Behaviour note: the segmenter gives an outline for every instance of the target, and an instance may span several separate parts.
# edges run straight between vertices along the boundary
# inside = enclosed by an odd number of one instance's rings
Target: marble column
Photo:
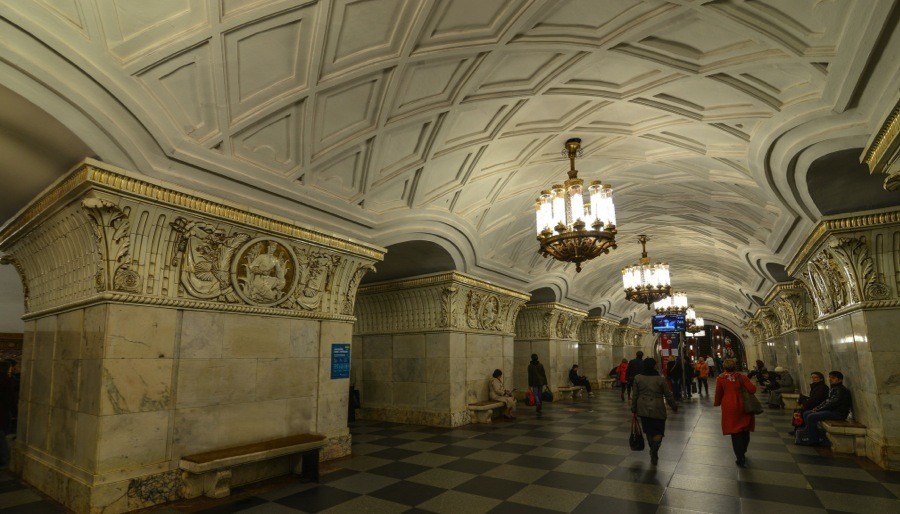
[[[361,394],[362,408],[359,413],[361,418],[437,426],[454,427],[470,423],[467,404],[488,399],[488,387],[492,372],[500,368],[504,373],[504,384],[507,388],[522,387],[513,374],[513,328],[518,311],[529,297],[526,293],[500,287],[459,272],[445,272],[413,278],[367,285],[360,288],[356,308],[357,323],[354,328],[353,378]]]
[[[18,432],[14,450],[14,471],[26,481],[75,511],[113,514],[181,498],[184,493],[178,460],[184,455],[309,432],[327,435],[326,459],[349,454],[350,437],[346,419],[349,380],[331,378],[331,344],[350,343],[354,301],[361,276],[383,257],[383,249],[336,238],[286,220],[267,217],[194,192],[90,161],[85,163],[37,199],[0,232],[1,262],[15,266],[24,283],[26,310]],[[235,470],[231,484],[235,485],[289,472],[289,463],[284,459]]]
[[[557,303],[552,302],[527,305],[520,311],[515,323],[515,358],[514,362],[516,382],[527,386],[527,369],[531,354],[537,354],[545,369],[549,387],[554,391],[561,386],[571,385],[568,380],[568,372],[578,360],[578,329],[588,313]]]
[[[900,469],[900,350],[896,335],[900,329],[900,209],[895,208],[847,216],[827,218],[820,222],[787,268],[789,273],[800,278],[810,292],[815,306],[814,319],[820,343],[823,371],[829,368],[842,371],[853,396],[853,414],[855,419],[867,426],[866,455],[881,466],[892,469]],[[814,354],[817,347],[810,343]],[[801,347],[801,362],[805,356]]]
[[[774,316],[776,322],[772,323],[779,333],[774,339],[777,363],[790,371],[797,382],[799,391],[805,395],[809,391],[809,374],[815,371],[826,373],[830,370],[830,360],[828,352],[823,350],[817,331],[812,321],[814,308],[810,294],[804,283],[798,280],[776,285],[766,297],[766,304],[771,305],[770,318]]]
[[[613,344],[612,337],[614,329],[618,327],[618,323],[596,316],[586,318],[579,330],[579,363],[582,368],[581,372],[595,383],[599,380],[607,378],[609,371],[618,363],[613,361]]]

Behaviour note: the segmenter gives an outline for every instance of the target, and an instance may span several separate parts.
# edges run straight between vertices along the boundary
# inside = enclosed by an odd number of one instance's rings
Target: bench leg
[[[478,411],[470,411],[471,416],[470,416],[474,423],[479,424],[491,424],[493,410],[480,410]]]
[[[303,479],[319,482],[319,449],[317,448],[292,457],[292,469],[294,473],[298,475]]]
[[[230,495],[230,482],[232,477],[232,473],[230,469],[225,469],[198,474],[194,474],[186,471],[182,475],[185,483],[184,494],[186,498],[194,498],[203,495],[210,498],[222,498]]]

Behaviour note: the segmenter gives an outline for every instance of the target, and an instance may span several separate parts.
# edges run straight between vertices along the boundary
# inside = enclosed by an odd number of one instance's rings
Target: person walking
[[[707,398],[709,397],[708,384],[708,377],[710,372],[710,368],[706,359],[702,358],[698,360],[696,367],[698,396],[703,394],[702,393],[705,388]]]
[[[502,378],[503,374],[501,370],[495,368],[490,383],[490,387],[489,396],[491,400],[499,401],[505,404],[505,410],[502,417],[506,419],[515,419],[516,415],[516,401],[513,395],[513,392],[505,388]]]
[[[708,367],[710,373],[714,378],[716,374],[716,366],[714,358],[710,355],[706,357],[705,361]]]
[[[618,383],[621,389],[621,398],[623,402],[625,401],[626,389],[628,381],[627,372],[629,364],[627,359],[623,358],[621,362],[616,369],[616,375]],[[630,394],[629,397],[630,400]]]
[[[752,395],[756,392],[757,388],[746,376],[736,371],[736,362],[732,359],[727,359],[723,364],[724,372],[716,379],[714,406],[721,406],[721,418],[723,435],[730,435],[734,453],[736,457],[736,464],[740,467],[744,467],[750,439],[750,434],[755,428],[755,415],[744,413],[744,407],[741,392],[742,387]]]
[[[642,430],[647,435],[651,463],[655,466],[658,462],[658,454],[665,431],[665,426],[667,415],[665,404],[668,403],[673,412],[677,412],[677,405],[665,379],[656,369],[656,361],[649,357],[643,361],[641,374],[636,376],[633,383],[634,391],[630,409],[640,417]]]
[[[631,400],[632,396],[633,383],[634,377],[640,374],[643,368],[643,352],[639,350],[636,354],[636,358],[629,361],[626,373],[628,398]]]
[[[541,393],[548,383],[543,365],[539,362],[537,354],[532,354],[530,362],[527,369],[528,373],[528,384],[532,391],[535,397],[536,414],[540,415],[542,411]]]
[[[667,377],[671,380],[675,401],[681,401],[683,397],[682,394],[682,390],[683,374],[681,364],[681,360],[676,357],[670,357],[667,363]]]

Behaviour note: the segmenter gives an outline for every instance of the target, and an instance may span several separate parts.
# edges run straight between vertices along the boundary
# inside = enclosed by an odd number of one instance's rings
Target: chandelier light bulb
[[[651,263],[646,251],[646,243],[649,238],[645,235],[639,235],[638,239],[642,246],[642,255],[638,264],[627,267],[622,270],[623,283],[627,300],[645,304],[649,310],[652,304],[671,295],[671,280],[668,263]]]

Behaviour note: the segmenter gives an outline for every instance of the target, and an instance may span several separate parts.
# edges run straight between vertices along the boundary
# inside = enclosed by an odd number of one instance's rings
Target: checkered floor
[[[678,413],[670,416],[658,466],[650,466],[647,452],[630,452],[627,441],[631,413],[614,392],[601,391],[596,398],[547,404],[540,419],[531,408],[521,408],[516,421],[449,429],[360,421],[353,426],[353,457],[325,464],[320,484],[300,484],[290,477],[234,490],[232,496],[219,501],[197,500],[151,509],[155,514],[183,512],[292,514],[300,512],[357,513],[430,512],[445,513],[638,512],[789,513],[826,512],[900,512],[900,473],[884,472],[866,459],[833,454],[827,449],[795,446],[789,434],[789,411],[770,411],[757,417],[757,431],[752,434],[746,469],[736,468],[729,438],[721,435],[719,412],[707,397],[686,401]],[[8,477],[0,485],[1,512],[64,512]]]

